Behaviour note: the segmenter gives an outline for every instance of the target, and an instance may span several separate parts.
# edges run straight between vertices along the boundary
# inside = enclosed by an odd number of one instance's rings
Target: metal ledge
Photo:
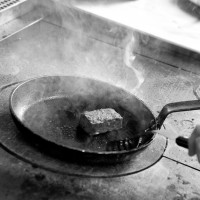
[[[30,12],[33,9],[34,5],[31,0],[0,0],[0,26],[25,14],[26,13]]]

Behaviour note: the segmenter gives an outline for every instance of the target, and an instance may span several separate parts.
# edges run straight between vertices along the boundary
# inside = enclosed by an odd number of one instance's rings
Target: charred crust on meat
[[[122,128],[122,123],[123,119],[119,113],[117,113],[114,109],[108,108],[104,108],[106,109],[102,109],[91,111],[86,111],[81,114],[80,121],[80,125],[85,131],[86,132],[91,135],[96,135],[102,133],[109,132],[107,131],[117,130],[121,128]]]

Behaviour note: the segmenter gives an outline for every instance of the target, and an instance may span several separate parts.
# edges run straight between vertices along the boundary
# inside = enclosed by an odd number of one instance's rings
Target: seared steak
[[[87,133],[91,135],[95,135],[100,133],[104,133],[108,131],[116,130],[122,128],[122,121],[123,119],[114,109],[108,108],[104,109],[102,109],[91,111],[85,111],[85,112],[81,114],[80,123],[80,125]]]

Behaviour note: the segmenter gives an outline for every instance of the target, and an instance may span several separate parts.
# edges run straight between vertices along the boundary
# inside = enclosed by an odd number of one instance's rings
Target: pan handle
[[[158,129],[160,129],[163,123],[167,116],[171,113],[185,111],[197,110],[200,109],[200,100],[194,100],[192,101],[187,101],[171,103],[168,104],[163,107],[160,113],[156,119],[156,125]]]

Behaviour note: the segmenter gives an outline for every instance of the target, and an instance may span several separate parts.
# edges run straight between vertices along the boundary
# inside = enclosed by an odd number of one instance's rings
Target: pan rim
[[[86,150],[74,147],[65,146],[61,144],[57,144],[57,143],[51,140],[49,140],[41,135],[34,132],[27,126],[23,123],[14,110],[13,105],[12,101],[13,102],[14,95],[17,91],[17,90],[27,83],[28,83],[32,81],[41,79],[46,78],[57,78],[55,77],[61,78],[59,77],[65,78],[69,77],[85,79],[90,80],[97,81],[101,83],[107,84],[113,87],[118,88],[123,91],[133,96],[144,105],[145,108],[151,113],[153,120],[155,120],[155,116],[153,114],[151,110],[143,101],[133,94],[123,88],[116,86],[104,81],[98,79],[94,79],[90,77],[84,76],[69,76],[71,75],[63,76],[58,75],[52,76],[47,76],[42,76],[36,77],[26,80],[18,85],[11,93],[9,97],[9,106],[11,114],[18,122],[19,123],[32,134],[38,137],[42,140],[67,150],[67,149],[81,153],[93,155],[123,155],[130,154],[134,152],[138,151],[150,145],[153,141],[156,135],[156,133],[154,133],[154,134],[149,141],[140,146],[129,150],[113,151],[99,151]]]

